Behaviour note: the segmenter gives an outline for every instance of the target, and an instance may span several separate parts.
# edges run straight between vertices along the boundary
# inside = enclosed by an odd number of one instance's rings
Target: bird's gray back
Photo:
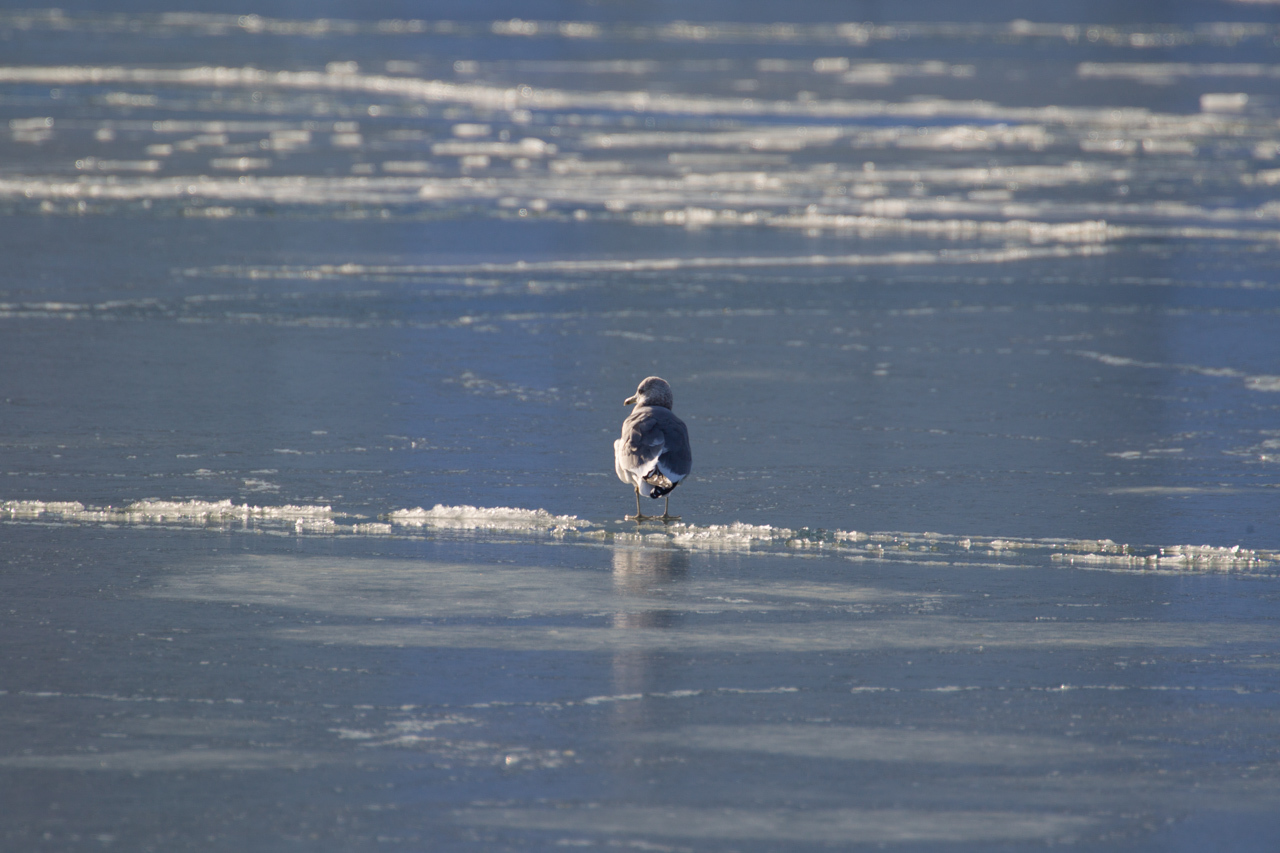
[[[692,457],[686,424],[670,410],[662,407],[635,407],[622,425],[622,440],[626,453],[626,468],[641,469],[661,457],[662,466],[678,478],[687,475],[691,469]]]

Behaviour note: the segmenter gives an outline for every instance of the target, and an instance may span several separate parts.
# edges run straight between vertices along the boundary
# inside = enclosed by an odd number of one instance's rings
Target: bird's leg
[[[641,514],[640,501],[640,495],[638,487],[635,487],[636,505],[637,507],[635,516],[625,516],[626,520],[642,521],[650,517]]]
[[[664,514],[659,518],[666,523],[676,520],[680,520],[681,516],[673,516],[669,514],[669,493],[666,497],[666,502],[664,506]]]

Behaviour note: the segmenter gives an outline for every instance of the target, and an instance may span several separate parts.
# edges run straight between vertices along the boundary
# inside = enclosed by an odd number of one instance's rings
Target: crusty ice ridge
[[[246,504],[236,505],[231,500],[213,501],[192,500],[176,501],[149,499],[133,502],[121,507],[91,507],[77,501],[12,500],[0,502],[0,518],[144,524],[197,524],[202,525],[235,523],[290,522],[297,531],[329,532],[335,528],[331,506],[308,505],[256,506]]]
[[[1199,572],[1270,571],[1280,566],[1280,552],[1231,546],[1191,545],[1136,547],[1106,539],[973,537],[927,532],[873,532],[780,527],[744,523],[644,525],[593,522],[573,515],[558,515],[543,509],[436,504],[431,508],[397,509],[377,521],[357,518],[341,523],[330,506],[308,505],[256,506],[223,501],[182,501],[142,500],[120,507],[92,507],[77,501],[0,500],[0,522],[83,523],[274,528],[301,535],[384,536],[477,535],[494,532],[627,547],[670,547],[704,551],[774,553],[821,552],[852,559],[910,563],[937,562],[959,566],[989,561],[991,565],[1030,565],[1030,561],[1048,559],[1058,564],[1117,571]]]
[[[393,524],[405,527],[434,528],[462,530],[576,530],[596,526],[575,516],[555,515],[541,509],[532,510],[507,507],[448,506],[437,504],[429,510],[421,508],[396,510],[388,515]]]

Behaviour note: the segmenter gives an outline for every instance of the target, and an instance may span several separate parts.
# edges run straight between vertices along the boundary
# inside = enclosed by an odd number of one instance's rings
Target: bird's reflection
[[[652,548],[616,548],[612,556],[612,571],[615,591],[623,596],[662,597],[688,573],[689,559],[687,550],[676,547],[656,547]]]
[[[660,548],[618,548],[613,552],[612,563],[613,584],[620,607],[612,619],[613,628],[628,632],[672,628],[682,620],[678,608],[665,605],[678,595],[682,580],[688,575],[689,555],[684,549],[672,547]],[[646,650],[643,641],[630,644],[624,642],[612,658],[613,687],[616,695],[644,694],[652,677],[653,655]],[[642,724],[645,702],[629,702],[616,703],[616,724],[627,729]]]

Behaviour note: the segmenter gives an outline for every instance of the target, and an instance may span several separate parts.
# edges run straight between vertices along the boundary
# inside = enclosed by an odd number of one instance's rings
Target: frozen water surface
[[[280,3],[189,12],[151,4],[0,10],[0,593],[1,847],[17,850],[474,850],[626,847],[659,850],[948,849],[1271,850],[1280,828],[1277,490],[1280,486],[1280,130],[1280,6],[1256,2],[1144,5],[995,3],[977,12],[933,4],[696,4],[679,8],[537,3],[409,9],[390,3],[316,10]],[[636,381],[653,373],[670,380],[694,447],[694,473],[673,496],[678,525],[629,525],[632,496],[613,476],[610,451]]]

